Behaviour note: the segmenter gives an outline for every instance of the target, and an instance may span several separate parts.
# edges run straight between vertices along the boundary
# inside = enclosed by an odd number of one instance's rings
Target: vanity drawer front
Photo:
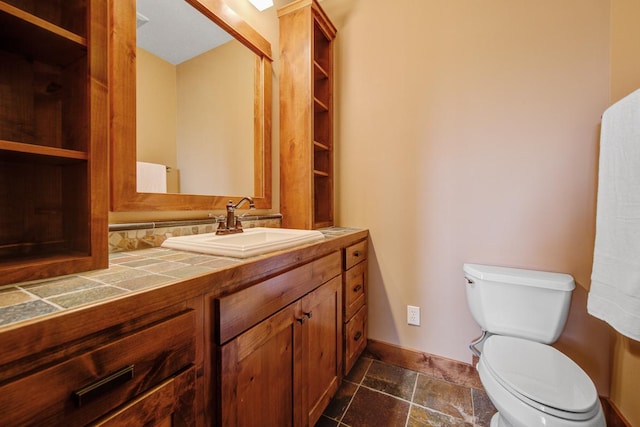
[[[144,426],[172,426],[176,425],[183,426],[195,425],[193,406],[193,398],[196,393],[196,378],[195,367],[194,366],[167,380],[136,398],[117,410],[91,425],[95,427]]]
[[[346,248],[344,254],[344,269],[347,270],[364,260],[367,259],[367,240],[362,241],[354,244]]]
[[[216,343],[221,345],[245,331],[313,290],[322,284],[341,274],[341,256],[339,250],[326,256],[251,286],[227,296],[215,300],[215,333]]]
[[[344,309],[344,318],[347,322],[365,303],[366,288],[365,290],[367,279],[367,261],[358,264],[344,273],[343,275],[344,285],[344,301],[343,305]]]
[[[160,383],[195,361],[195,315],[193,311],[187,311],[120,338],[100,347],[11,382],[0,388],[0,413],[12,415],[2,420],[12,425],[51,425],[62,424],[70,426],[83,425],[93,421]]]
[[[345,332],[344,336],[345,342],[344,365],[344,374],[346,375],[351,369],[361,353],[365,349],[367,340],[366,322],[367,316],[367,307],[365,304],[349,322],[345,324]]]

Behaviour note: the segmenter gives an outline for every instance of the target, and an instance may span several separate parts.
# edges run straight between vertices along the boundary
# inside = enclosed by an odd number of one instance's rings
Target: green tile
[[[24,289],[31,293],[43,298],[46,298],[67,293],[100,286],[103,284],[84,277],[73,276],[65,278],[24,286]]]
[[[23,320],[29,319],[58,311],[59,309],[41,300],[35,300],[24,303],[0,308],[0,325],[5,325]]]
[[[101,300],[120,295],[128,291],[111,286],[96,287],[98,288],[89,289],[50,298],[47,300],[62,307],[68,308],[77,306]]]
[[[126,280],[118,283],[117,286],[132,291],[143,289],[168,283],[177,281],[172,277],[157,275],[150,275],[137,278],[130,280]]]

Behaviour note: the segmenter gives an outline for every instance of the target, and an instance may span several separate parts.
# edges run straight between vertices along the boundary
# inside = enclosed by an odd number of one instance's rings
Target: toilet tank
[[[474,264],[464,264],[467,300],[472,316],[481,328],[489,333],[523,338],[547,344],[555,342],[564,328],[568,314],[572,292],[575,287],[573,276],[566,274]]]

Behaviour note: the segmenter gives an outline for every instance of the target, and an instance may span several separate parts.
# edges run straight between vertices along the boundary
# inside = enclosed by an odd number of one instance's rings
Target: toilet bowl
[[[539,426],[558,427],[600,427],[605,425],[604,417],[596,390],[590,378],[575,362],[553,347],[543,344],[518,338],[493,335],[485,341],[477,369],[486,392],[498,410],[490,426],[525,427]]]
[[[477,368],[484,389],[498,412],[492,419],[491,426],[522,427],[602,427],[606,425],[596,388],[590,378],[575,362],[558,350],[549,345],[557,340],[563,329],[567,319],[574,282],[571,275],[475,264],[464,264],[467,299],[472,316],[483,332],[482,337],[471,344],[470,349],[480,357]]]

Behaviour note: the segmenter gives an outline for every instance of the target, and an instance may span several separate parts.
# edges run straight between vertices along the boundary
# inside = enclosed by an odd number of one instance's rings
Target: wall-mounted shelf
[[[108,71],[106,62],[108,2],[104,0],[81,0],[49,1],[7,0],[0,3],[0,85],[9,88],[0,99],[0,285],[78,272],[107,266],[107,143],[108,115],[106,89]]]
[[[280,84],[280,125],[281,140],[280,155],[281,181],[280,192],[283,226],[302,229],[319,228],[333,225],[334,190],[333,184],[333,41],[336,35],[335,28],[317,2],[313,0],[298,0],[278,10],[280,22],[280,64],[281,69]]]

